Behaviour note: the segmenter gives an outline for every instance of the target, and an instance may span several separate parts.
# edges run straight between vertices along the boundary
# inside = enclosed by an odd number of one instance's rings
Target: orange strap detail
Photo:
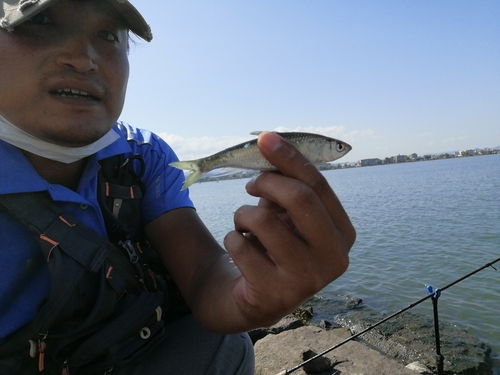
[[[113,270],[113,267],[111,266],[110,265],[106,274],[106,279],[110,278],[111,271]]]
[[[55,247],[59,245],[59,243],[51,239],[43,234],[41,234],[40,236],[40,240],[41,239],[53,245],[53,246],[49,251],[46,261],[48,262],[50,257],[51,253]]]
[[[65,219],[61,216],[59,216],[59,219],[67,225],[71,227],[77,226],[75,225],[77,224],[72,224],[70,223]]]
[[[136,245],[137,248],[142,255],[143,253],[143,251],[142,250],[139,242],[137,242]]]
[[[44,369],[44,354],[46,346],[45,342],[44,341],[40,341],[39,344],[39,361],[38,365],[39,369],[39,372],[42,372]]]
[[[135,198],[134,194],[134,190],[132,185],[130,188],[130,195],[133,200]]]
[[[105,185],[105,195],[108,196],[109,196],[109,182],[106,182]]]
[[[59,243],[51,239],[43,234],[40,235],[40,239],[41,239],[47,242],[48,242],[53,245],[54,245],[54,247],[59,245]]]
[[[153,281],[154,290],[158,290],[158,287],[156,279],[154,272],[150,269],[148,267],[148,271],[147,269],[150,279],[151,277],[152,283]]]

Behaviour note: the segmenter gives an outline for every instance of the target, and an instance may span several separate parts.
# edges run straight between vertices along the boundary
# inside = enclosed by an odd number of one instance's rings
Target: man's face
[[[65,146],[77,147],[92,143],[109,131],[121,112],[124,102],[129,70],[128,59],[128,31],[118,15],[106,1],[94,0],[82,1],[62,0],[31,19],[16,27],[12,33],[0,28],[0,114],[19,128],[43,140]]]

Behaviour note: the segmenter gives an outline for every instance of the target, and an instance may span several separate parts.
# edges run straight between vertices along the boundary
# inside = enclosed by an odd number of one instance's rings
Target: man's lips
[[[49,91],[51,95],[60,97],[65,98],[79,98],[96,101],[100,101],[100,99],[84,90],[68,88],[63,88],[65,89],[58,89]]]
[[[84,99],[97,102],[99,101],[103,101],[108,91],[103,83],[96,77],[83,77],[68,73],[63,75],[59,74],[55,74],[47,78],[44,83],[45,87],[52,96],[57,98]]]

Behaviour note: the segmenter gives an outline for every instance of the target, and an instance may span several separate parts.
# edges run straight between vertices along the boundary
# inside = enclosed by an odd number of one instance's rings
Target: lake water
[[[327,298],[329,293],[349,295],[363,299],[366,305],[384,314],[392,313],[428,295],[424,285],[430,284],[435,288],[439,288],[500,257],[500,155],[482,156],[327,171],[323,173],[340,198],[359,234],[352,250],[350,267],[346,273],[319,293]],[[494,265],[499,271],[488,268],[444,291],[439,300],[440,320],[456,324],[492,347],[496,361],[496,373],[500,374],[500,262]],[[227,232],[233,228],[232,213],[243,204],[255,204],[257,199],[247,195],[243,187],[248,180],[231,180],[196,184],[189,190],[199,213],[220,244]],[[432,302],[429,299],[412,310],[432,317]]]

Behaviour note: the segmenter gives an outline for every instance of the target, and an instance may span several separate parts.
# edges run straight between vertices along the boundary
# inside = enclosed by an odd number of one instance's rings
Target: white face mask
[[[67,164],[80,160],[93,154],[105,148],[119,138],[119,135],[112,129],[100,139],[89,145],[75,148],[56,145],[37,138],[15,126],[2,116],[0,114],[0,138],[14,146],[42,157]]]

